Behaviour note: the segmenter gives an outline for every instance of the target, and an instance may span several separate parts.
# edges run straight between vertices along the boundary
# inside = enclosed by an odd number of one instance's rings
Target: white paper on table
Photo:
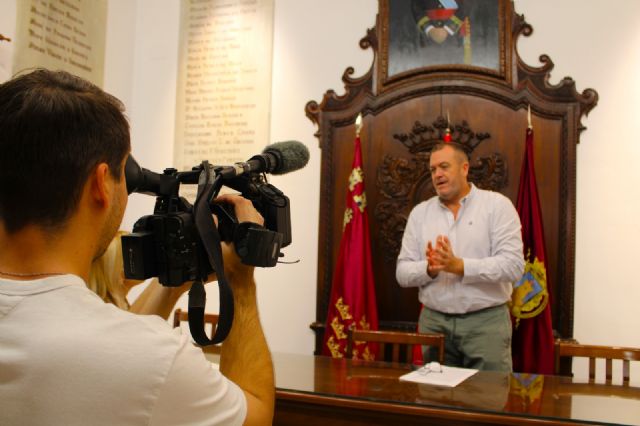
[[[449,367],[442,365],[442,372],[427,372],[426,374],[418,370],[412,372],[404,375],[399,378],[402,381],[407,381],[441,386],[454,387],[473,375],[479,371],[476,369],[470,369],[455,367]]]

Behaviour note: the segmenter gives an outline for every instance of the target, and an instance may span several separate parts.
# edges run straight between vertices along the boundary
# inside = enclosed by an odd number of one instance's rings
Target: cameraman
[[[272,362],[258,318],[253,268],[241,264],[231,246],[223,246],[225,270],[235,293],[235,322],[222,347],[220,372],[216,371],[189,339],[157,317],[134,315],[107,304],[86,287],[92,261],[102,254],[118,229],[126,206],[127,194],[123,167],[130,150],[129,128],[120,102],[90,83],[67,73],[38,69],[0,85],[0,366],[0,425],[36,425],[225,424],[270,424],[273,415],[274,387]],[[263,222],[249,201],[237,196],[221,196],[218,200],[233,205],[239,221]]]

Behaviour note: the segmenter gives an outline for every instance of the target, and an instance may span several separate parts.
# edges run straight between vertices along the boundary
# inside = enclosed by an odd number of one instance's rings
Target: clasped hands
[[[464,275],[464,263],[462,259],[455,256],[450,241],[447,236],[437,235],[435,247],[432,242],[428,241],[426,249],[427,267],[427,274],[432,278],[434,278],[442,271],[453,273],[457,275]]]

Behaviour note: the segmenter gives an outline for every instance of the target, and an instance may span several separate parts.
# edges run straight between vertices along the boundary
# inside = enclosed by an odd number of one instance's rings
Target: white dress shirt
[[[415,206],[408,219],[403,238],[401,251],[397,260],[396,277],[401,287],[419,287],[419,301],[429,308],[443,313],[458,314],[471,312],[505,303],[511,298],[512,284],[522,277],[524,267],[523,248],[519,216],[510,200],[500,193],[478,189],[471,183],[471,191],[462,199],[456,220],[451,212],[436,196]],[[442,271],[433,280],[427,273],[426,245],[430,240],[434,246],[439,235],[447,236],[451,242],[453,254],[464,261],[464,275],[460,276]]]

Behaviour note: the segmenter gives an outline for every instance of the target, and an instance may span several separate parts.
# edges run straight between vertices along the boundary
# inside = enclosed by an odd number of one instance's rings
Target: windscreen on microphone
[[[309,150],[305,145],[297,141],[287,141],[283,142],[278,142],[267,146],[263,151],[263,155],[273,155],[276,160],[276,164],[269,172],[275,175],[285,174],[305,167],[309,160]]]

